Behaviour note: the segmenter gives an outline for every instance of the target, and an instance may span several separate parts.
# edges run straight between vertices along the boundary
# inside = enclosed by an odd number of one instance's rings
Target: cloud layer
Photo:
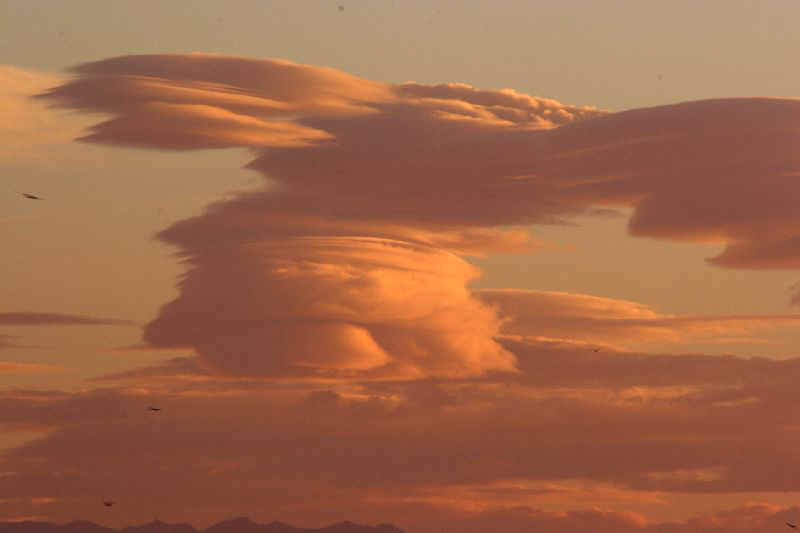
[[[6,391],[0,399],[0,422],[7,431],[47,431],[46,436],[3,454],[0,498],[54,498],[45,510],[51,518],[98,517],[100,497],[113,496],[121,504],[113,519],[128,522],[149,519],[154,511],[164,518],[202,523],[269,508],[259,520],[283,519],[309,525],[347,518],[361,520],[435,524],[437,515],[464,521],[514,505],[540,509],[554,520],[569,500],[576,507],[598,506],[613,515],[631,510],[658,514],[676,498],[693,493],[701,510],[703,498],[744,493],[800,491],[800,465],[795,454],[799,430],[793,416],[800,360],[775,361],[755,358],[598,353],[571,345],[506,339],[502,345],[518,357],[519,373],[480,378],[356,383],[320,386],[242,379],[177,379],[161,382],[145,377],[126,386],[79,392]],[[655,527],[651,521],[637,518],[638,527]],[[148,404],[163,408],[157,415],[147,411]]]

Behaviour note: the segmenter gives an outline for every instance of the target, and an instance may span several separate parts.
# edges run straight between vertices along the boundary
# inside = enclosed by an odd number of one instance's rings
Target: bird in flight
[[[148,410],[155,412],[159,412],[161,409],[160,407],[150,406],[149,405]]]
[[[23,196],[28,199],[37,200],[42,200],[44,199],[40,197],[32,194],[26,193],[19,193]]]
[[[787,521],[786,524],[789,527],[795,529],[798,527],[797,524],[792,523]]]
[[[596,353],[600,351],[600,348],[594,348],[593,351],[594,352]]]
[[[113,506],[116,502],[109,500],[104,500],[103,502],[104,506],[109,507]]]

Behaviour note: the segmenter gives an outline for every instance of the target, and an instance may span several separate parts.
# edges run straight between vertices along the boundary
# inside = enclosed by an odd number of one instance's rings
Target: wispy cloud
[[[0,326],[50,326],[85,325],[136,325],[132,321],[116,319],[90,317],[86,316],[55,313],[27,312],[0,312]]]
[[[63,369],[53,365],[41,364],[25,363],[13,361],[0,361],[0,375],[34,374],[48,373],[61,370]]]

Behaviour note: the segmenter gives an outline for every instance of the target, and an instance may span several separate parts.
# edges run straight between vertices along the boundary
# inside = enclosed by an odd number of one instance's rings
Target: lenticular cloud
[[[178,248],[189,266],[178,295],[146,329],[146,340],[157,346],[191,346],[216,371],[236,375],[335,375],[387,377],[466,376],[514,369],[514,357],[494,342],[501,323],[495,308],[471,295],[466,286],[478,273],[458,256],[531,247],[522,225],[555,222],[598,208],[633,207],[630,229],[634,235],[725,244],[724,252],[709,261],[720,266],[743,268],[796,268],[800,263],[800,218],[795,207],[798,199],[800,102],[792,100],[740,99],[704,101],[614,113],[533,97],[510,90],[481,90],[462,84],[375,83],[331,69],[279,61],[192,54],[119,57],[77,66],[74,78],[40,96],[60,106],[112,115],[92,128],[84,141],[164,149],[251,148],[257,156],[248,164],[278,185],[211,206],[203,215],[178,222],[159,235]]]
[[[195,255],[178,298],[163,308],[159,317],[146,328],[146,340],[157,346],[192,346],[219,371],[236,375],[342,376],[357,372],[374,377],[469,376],[491,370],[514,370],[514,358],[492,340],[500,324],[493,311],[472,297],[464,285],[478,275],[476,269],[452,253],[393,240],[364,237],[296,237],[237,245],[223,251],[217,248]]]

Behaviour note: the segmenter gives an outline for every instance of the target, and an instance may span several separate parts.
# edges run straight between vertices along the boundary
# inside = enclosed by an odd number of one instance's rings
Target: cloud
[[[743,388],[746,383],[758,384],[766,389],[773,386],[778,390],[791,387],[791,381],[800,370],[798,359],[776,360],[758,357],[745,358],[730,356],[696,355],[662,355],[604,350],[596,352],[584,345],[552,340],[503,338],[500,344],[517,356],[521,372],[518,379],[535,386],[560,389],[591,388],[602,390],[639,392],[640,400],[649,392],[654,399],[658,398],[657,390],[672,391],[665,399],[690,395],[704,387],[732,389],[741,400],[750,396]]]
[[[0,312],[0,326],[21,326],[74,325],[134,325],[131,321],[115,319],[89,317],[85,316],[56,313],[24,312]]]
[[[660,506],[669,503],[662,494],[655,492],[644,492],[626,489],[611,485],[582,480],[532,481],[524,479],[493,480],[487,484],[420,487],[412,495],[404,494],[401,501],[423,503],[446,509],[476,513],[505,508],[522,507],[534,502],[539,506],[551,508],[563,506],[567,500],[571,509],[603,506],[628,501]],[[391,500],[391,495],[385,498],[378,496],[374,500],[384,503]]]
[[[78,78],[43,94],[61,106],[118,114],[119,127],[96,131],[93,141],[166,148],[190,146],[199,133],[226,145],[252,146],[246,135],[237,140],[226,132],[239,129],[238,118],[288,120],[331,136],[335,142],[292,147],[279,140],[249,165],[287,186],[288,204],[303,200],[306,213],[314,212],[322,201],[339,216],[441,225],[490,226],[544,222],[596,207],[635,207],[630,229],[635,235],[726,243],[727,249],[711,261],[718,265],[752,268],[792,268],[796,221],[792,201],[798,162],[793,125],[800,113],[800,101],[758,98],[700,101],[610,114],[504,90],[486,91],[459,84],[428,86],[414,83],[391,85],[367,81],[330,69],[273,60],[258,60],[196,54],[189,55],[127,56],[86,64],[75,69]],[[145,109],[152,106],[198,106],[228,122],[230,128],[201,123],[168,113],[160,115],[159,131],[146,138],[136,136],[152,123]]]
[[[197,357],[175,357],[162,362],[156,365],[147,367],[140,367],[125,371],[109,375],[92,378],[92,381],[135,380],[139,380],[143,378],[148,378],[167,377],[173,380],[177,377],[184,376],[192,376],[192,377],[213,375],[208,367]]]
[[[513,199],[517,194],[504,189],[505,176],[524,173],[531,158],[515,151],[514,146],[530,151],[538,141],[537,133],[567,122],[572,122],[603,114],[595,110],[566,105],[505,90],[484,92],[464,85],[422,86],[418,84],[390,85],[363,80],[335,70],[274,60],[258,60],[194,54],[190,55],[127,56],[86,64],[74,69],[80,77],[42,94],[44,98],[61,106],[116,114],[114,128],[96,127],[90,141],[164,148],[188,148],[201,133],[204,139],[196,148],[232,145],[224,131],[239,129],[235,117],[249,117],[256,120],[292,121],[299,126],[324,132],[336,141],[291,148],[281,142],[264,152],[250,165],[289,187],[276,206],[303,202],[302,214],[319,213],[308,203],[323,200],[329,209],[348,212],[350,218],[396,220],[404,224],[417,217],[466,227],[494,225],[498,222],[476,223],[477,193]],[[198,107],[230,120],[228,126],[196,122],[168,113],[159,116],[159,127],[147,138],[139,133],[154,129],[148,109],[153,105]],[[535,208],[517,216],[536,218]],[[489,205],[493,218],[498,217],[498,209]],[[253,146],[246,139],[240,146]]]
[[[793,421],[800,361],[733,357],[653,355],[589,350],[572,343],[501,338],[501,347],[515,356],[519,372],[408,381],[349,380],[316,385],[283,379],[211,378],[194,358],[173,359],[171,371],[188,375],[166,379],[143,370],[123,376],[125,385],[71,393],[9,390],[0,395],[0,424],[11,430],[48,430],[47,436],[4,452],[1,471],[16,473],[0,479],[0,497],[57,498],[48,508],[52,518],[96,517],[98,493],[138,505],[121,507],[120,523],[149,519],[154,512],[168,520],[210,521],[267,508],[271,514],[254,518],[267,521],[276,517],[308,526],[346,518],[364,521],[395,521],[433,531],[446,515],[452,523],[483,519],[511,504],[539,509],[513,527],[531,528],[530,520],[547,517],[555,531],[575,525],[563,517],[586,517],[633,528],[667,527],[623,510],[647,511],[672,504],[675,495],[694,494],[695,501],[718,494],[799,491],[800,465],[794,452],[798,427]],[[710,525],[691,522],[673,524],[675,531],[701,531]],[[772,511],[751,518],[771,525]],[[574,507],[600,505],[605,511],[576,511]],[[161,405],[163,412],[151,417],[146,405]],[[27,513],[22,504],[9,507],[8,514]],[[722,514],[712,520],[734,523]],[[394,266],[397,260],[389,255],[383,261]]]
[[[799,361],[592,352],[579,343],[737,335],[795,320],[795,316],[680,317],[663,314],[639,303],[563,293],[468,290],[480,273],[460,256],[534,247],[521,225],[562,222],[577,214],[633,207],[632,234],[659,238],[722,243],[727,247],[714,261],[724,267],[767,268],[791,266],[796,259],[796,129],[800,103],[791,100],[747,99],[696,102],[610,114],[504,90],[486,91],[463,85],[382,84],[308,65],[203,55],[124,56],[80,66],[74,79],[44,94],[45,100],[73,109],[111,114],[111,119],[94,127],[87,141],[165,149],[243,146],[256,153],[249,165],[270,181],[263,189],[213,204],[201,215],[172,224],[158,238],[176,247],[187,268],[177,295],[145,329],[145,342],[157,348],[190,347],[198,355],[108,378],[109,389],[58,396],[11,393],[0,403],[0,423],[57,427],[51,436],[6,452],[3,465],[15,475],[0,479],[0,496],[54,497],[52,516],[96,512],[97,494],[108,491],[145,505],[124,507],[119,520],[143,513],[186,519],[189,510],[206,519],[264,508],[300,520],[371,519],[375,514],[405,510],[403,516],[424,516],[461,489],[492,514],[500,493],[514,482],[533,490],[514,492],[515,500],[532,505],[507,520],[516,528],[613,530],[697,531],[737,522],[721,514],[708,523],[656,524],[622,511],[630,495],[719,494],[800,489],[794,418]],[[534,511],[541,488],[560,484],[603,487],[609,511]],[[741,523],[760,528],[778,511],[751,512]],[[156,419],[142,406],[155,403],[165,408]],[[144,135],[159,117],[158,132]],[[479,485],[497,490],[481,496]]]
[[[503,334],[627,346],[641,346],[655,342],[680,342],[689,339],[711,341],[718,340],[744,342],[755,339],[755,333],[768,329],[795,325],[800,319],[799,314],[747,315],[720,315],[690,316],[658,313],[650,307],[636,302],[574,293],[509,289],[486,289],[473,293],[481,300],[496,307],[504,321],[501,330]]]
[[[772,99],[709,100],[612,114],[504,90],[481,90],[462,84],[376,83],[330,69],[281,61],[194,54],[116,57],[74,68],[77,77],[40,95],[57,106],[112,114],[84,140],[173,150],[236,146],[254,148],[257,157],[249,164],[275,185],[212,205],[204,214],[172,225],[158,236],[178,248],[190,266],[178,297],[146,329],[145,338],[156,347],[190,346],[218,372],[233,374],[325,374],[412,377],[466,375],[513,368],[513,359],[493,342],[499,323],[488,308],[467,294],[463,287],[476,276],[451,255],[533,248],[521,224],[560,222],[576,214],[632,206],[631,232],[636,235],[727,244],[714,264],[751,268],[792,267],[797,221],[793,173],[800,167],[793,124],[800,115],[799,101]],[[634,323],[635,317],[626,317],[627,334],[673,339],[686,330],[701,336],[767,324],[759,317],[712,318],[651,316]],[[358,261],[379,249],[388,250],[398,265]],[[404,290],[419,296],[406,314],[396,308]],[[314,311],[291,307],[289,293]],[[411,260],[439,266],[434,270],[409,266]]]
[[[21,347],[22,345],[17,344],[14,339],[18,336],[6,335],[0,335],[0,349],[12,348],[17,347]]]
[[[539,402],[522,393],[503,398],[500,392],[448,389],[458,395],[460,401],[446,408],[425,401],[416,406],[407,400],[285,389],[264,386],[235,394],[198,395],[191,389],[168,394],[132,389],[127,392],[107,390],[59,396],[20,391],[0,399],[0,418],[5,427],[36,423],[58,430],[3,454],[4,475],[0,476],[0,498],[55,498],[48,510],[51,520],[103,517],[97,498],[111,496],[120,503],[120,515],[112,518],[122,523],[149,520],[154,512],[164,519],[208,523],[232,514],[255,513],[258,520],[280,519],[310,526],[336,519],[395,521],[408,530],[425,530],[433,524],[465,522],[498,513],[516,501],[535,508],[564,508],[564,498],[577,498],[577,508],[593,502],[607,510],[597,513],[643,525],[655,525],[640,515],[620,511],[631,506],[664,506],[672,496],[619,486],[620,480],[600,482],[592,480],[641,470],[642,478],[669,492],[669,475],[653,482],[652,472],[663,472],[696,456],[724,462],[742,461],[741,450],[776,436],[733,433],[734,426],[751,420],[749,411],[724,417],[735,439],[722,449],[713,441],[687,448],[677,437],[691,428],[681,421],[688,411],[678,403],[671,410],[655,409],[655,420],[643,425],[634,403],[609,409],[584,403],[571,406],[553,397]],[[689,418],[695,424],[693,439],[721,434],[722,424],[699,430],[708,413]],[[788,456],[771,459],[752,456],[753,469],[772,469]],[[692,476],[675,474],[673,491],[696,482]],[[558,471],[589,474],[580,480],[549,477]],[[553,519],[589,511],[536,511]],[[10,514],[26,511],[20,502],[1,511]],[[735,483],[741,470],[732,470],[721,483]],[[609,460],[608,466],[581,458],[584,454]],[[156,416],[144,408],[153,402],[163,408]],[[593,428],[592,446],[579,444]],[[647,437],[672,438],[662,447]],[[481,432],[492,432],[496,439],[480,438]],[[252,424],[254,418],[266,420],[267,424]],[[706,411],[702,403],[692,408]]]
[[[92,133],[80,139],[87,141],[102,141],[109,138],[135,145],[180,150],[205,148],[248,147],[297,147],[324,140],[331,139],[331,134],[285,121],[263,120],[204,105],[149,103],[138,107],[135,115],[107,121],[92,127]],[[152,123],[164,123],[160,128],[153,128]]]
[[[34,374],[48,373],[59,370],[61,368],[50,365],[26,363],[11,361],[0,361],[0,375]]]
[[[100,325],[126,326],[135,325],[131,321],[115,319],[90,317],[86,316],[55,313],[23,312],[0,312],[0,327],[37,326],[65,326]],[[11,348],[40,348],[41,346],[22,344],[16,341],[19,337],[15,335],[0,334],[0,350]]]
[[[397,381],[317,385],[237,379],[155,381],[146,375],[126,386],[74,393],[7,391],[0,399],[0,425],[51,428],[49,436],[5,453],[3,469],[19,473],[12,478],[0,478],[0,496],[38,497],[46,484],[49,497],[72,499],[54,511],[58,516],[79,511],[93,517],[97,491],[108,491],[125,500],[147,500],[140,513],[186,519],[181,510],[202,508],[208,520],[265,507],[293,520],[320,506],[309,494],[326,494],[345,510],[370,506],[385,513],[396,505],[425,505],[453,509],[454,494],[468,494],[472,510],[498,506],[500,491],[522,487],[507,497],[530,506],[557,505],[553,490],[572,494],[581,501],[616,510],[664,505],[676,493],[712,494],[800,490],[800,464],[794,454],[798,427],[792,422],[800,360],[776,361],[727,357],[596,353],[503,340],[504,346],[518,356],[520,373],[457,380]],[[327,515],[333,507],[311,513],[323,520],[338,518]],[[164,409],[157,416],[145,411],[153,403]],[[135,505],[123,517],[138,517]]]
[[[219,248],[201,251],[192,260],[198,264],[189,270],[179,298],[163,308],[158,319],[146,326],[144,339],[154,346],[192,346],[201,358],[224,374],[260,376],[281,375],[405,377],[478,375],[489,370],[514,370],[514,358],[492,340],[500,325],[493,312],[471,296],[465,285],[478,275],[476,269],[453,254],[428,247],[384,239],[361,237],[300,237],[243,245],[220,254]]]
[[[786,528],[784,521],[794,519],[799,510],[795,507],[783,507],[762,503],[751,503],[740,507],[714,512],[705,512],[690,520],[662,522],[652,521],[637,513],[629,512],[614,512],[596,508],[568,511],[551,511],[523,506],[509,506],[476,513],[454,520],[442,521],[442,526],[448,526],[467,533],[477,533],[485,531],[501,531],[511,533],[534,531],[545,533],[560,533],[570,531],[583,530],[601,533],[708,533],[726,530],[766,533],[781,528]],[[425,533],[433,533],[437,530],[432,527],[418,530]]]
[[[692,341],[756,344],[763,341],[756,335],[766,330],[795,325],[800,318],[797,314],[690,316],[658,313],[650,307],[636,302],[574,293],[512,289],[482,289],[470,294],[488,307],[485,319],[491,321],[500,345],[510,354],[528,353],[532,345],[546,353],[578,353],[573,371],[579,376],[585,368],[616,359],[624,366],[634,364],[638,356],[632,352],[633,359],[615,350],[641,350],[651,345]],[[400,300],[387,299],[385,294],[394,292],[382,281],[368,291],[355,291],[346,284],[338,289],[327,289],[325,303],[308,294],[307,272],[301,272],[291,254],[281,247],[269,261],[284,265],[271,271],[281,273],[275,287],[266,288],[279,313],[266,306],[256,324],[296,320],[307,331],[313,322],[359,320],[377,331],[386,326],[406,324],[406,335],[433,325],[426,317],[426,324],[409,316],[419,309],[431,309],[423,302],[443,298],[445,293],[431,292],[426,298],[404,289]],[[254,328],[254,334],[263,336],[261,341],[246,341],[245,346],[257,347],[278,336],[273,331],[232,319],[221,320],[196,313],[187,326],[195,329],[182,332],[185,340],[158,338],[159,327],[173,333],[181,328],[159,322],[170,315],[166,313],[147,328],[146,335],[167,350],[186,345],[197,348],[213,328],[215,337],[230,327],[232,336],[244,337],[241,333]],[[139,377],[202,376],[217,373],[207,363],[219,357],[219,366],[225,365],[229,355],[221,348],[214,348],[209,344],[203,348],[206,357],[175,358],[161,364],[101,378],[106,379],[130,379]],[[290,364],[302,348],[292,344],[279,352],[273,342],[271,350],[262,363],[266,369],[233,372],[240,375],[297,375],[298,369],[282,368],[274,359],[282,353],[293,352],[284,364]],[[316,258],[315,274],[327,268],[328,280],[337,284],[345,278],[340,273],[357,271],[353,261],[347,267],[320,267]],[[462,377],[479,374],[471,371],[423,371],[404,368],[405,376],[432,375]],[[398,368],[405,352],[399,349],[390,375],[402,375]],[[708,356],[685,356],[683,360],[704,366]],[[227,299],[245,298],[233,292],[235,285],[229,285],[224,294]],[[335,377],[333,366],[317,376]],[[392,258],[384,253],[380,260],[392,265]],[[142,344],[133,348],[155,350],[151,344]],[[495,370],[512,369],[498,361]],[[365,378],[368,373],[337,375]],[[182,307],[193,307],[192,302],[179,300]],[[235,306],[219,301],[214,308]],[[304,255],[310,250],[307,240],[302,246]],[[357,356],[358,350],[345,348],[345,352]],[[249,310],[246,320],[252,320],[256,313]],[[600,356],[593,352],[601,347],[606,351]],[[384,375],[388,367],[370,375]],[[554,356],[565,366],[564,355]],[[385,346],[389,342],[379,336],[380,343]],[[316,368],[321,372],[325,363],[320,362]],[[659,361],[661,356],[652,355],[650,360]],[[452,324],[444,323],[441,328],[453,328]],[[286,282],[295,276],[296,285]],[[406,267],[410,269],[415,260],[411,259]],[[662,375],[670,375],[669,369],[665,368]],[[489,333],[481,329],[480,338]],[[593,374],[589,379],[603,379]],[[346,366],[356,368],[356,362]],[[254,292],[251,297],[261,300]]]
[[[423,149],[430,157],[429,143],[433,140],[444,155],[435,166],[475,182],[477,175],[452,157],[467,143],[477,147],[498,128],[512,137],[515,128],[540,130],[599,114],[596,110],[569,106],[508,91],[484,91],[457,84],[427,88],[418,84],[391,85],[367,81],[334,70],[271,60],[260,61],[195,54],[187,56],[130,56],[82,65],[74,70],[78,77],[41,95],[60,106],[113,114],[111,119],[95,126],[83,140],[169,149],[241,146],[261,149],[252,166],[279,183],[279,187],[219,203],[202,216],[180,222],[162,233],[160,238],[179,247],[191,266],[179,298],[164,308],[159,318],[146,328],[145,339],[155,347],[190,346],[216,371],[236,375],[360,375],[407,378],[474,375],[492,371],[514,371],[514,358],[493,341],[499,323],[491,310],[470,296],[465,286],[478,272],[453,253],[483,254],[489,251],[521,250],[532,245],[525,230],[494,228],[458,217],[430,223],[442,204],[427,189],[434,183],[409,167],[408,150]],[[421,217],[407,209],[434,199]],[[223,276],[227,281],[226,291],[211,289]],[[204,315],[197,309],[225,309]],[[231,276],[231,264],[237,263],[237,275]]]

